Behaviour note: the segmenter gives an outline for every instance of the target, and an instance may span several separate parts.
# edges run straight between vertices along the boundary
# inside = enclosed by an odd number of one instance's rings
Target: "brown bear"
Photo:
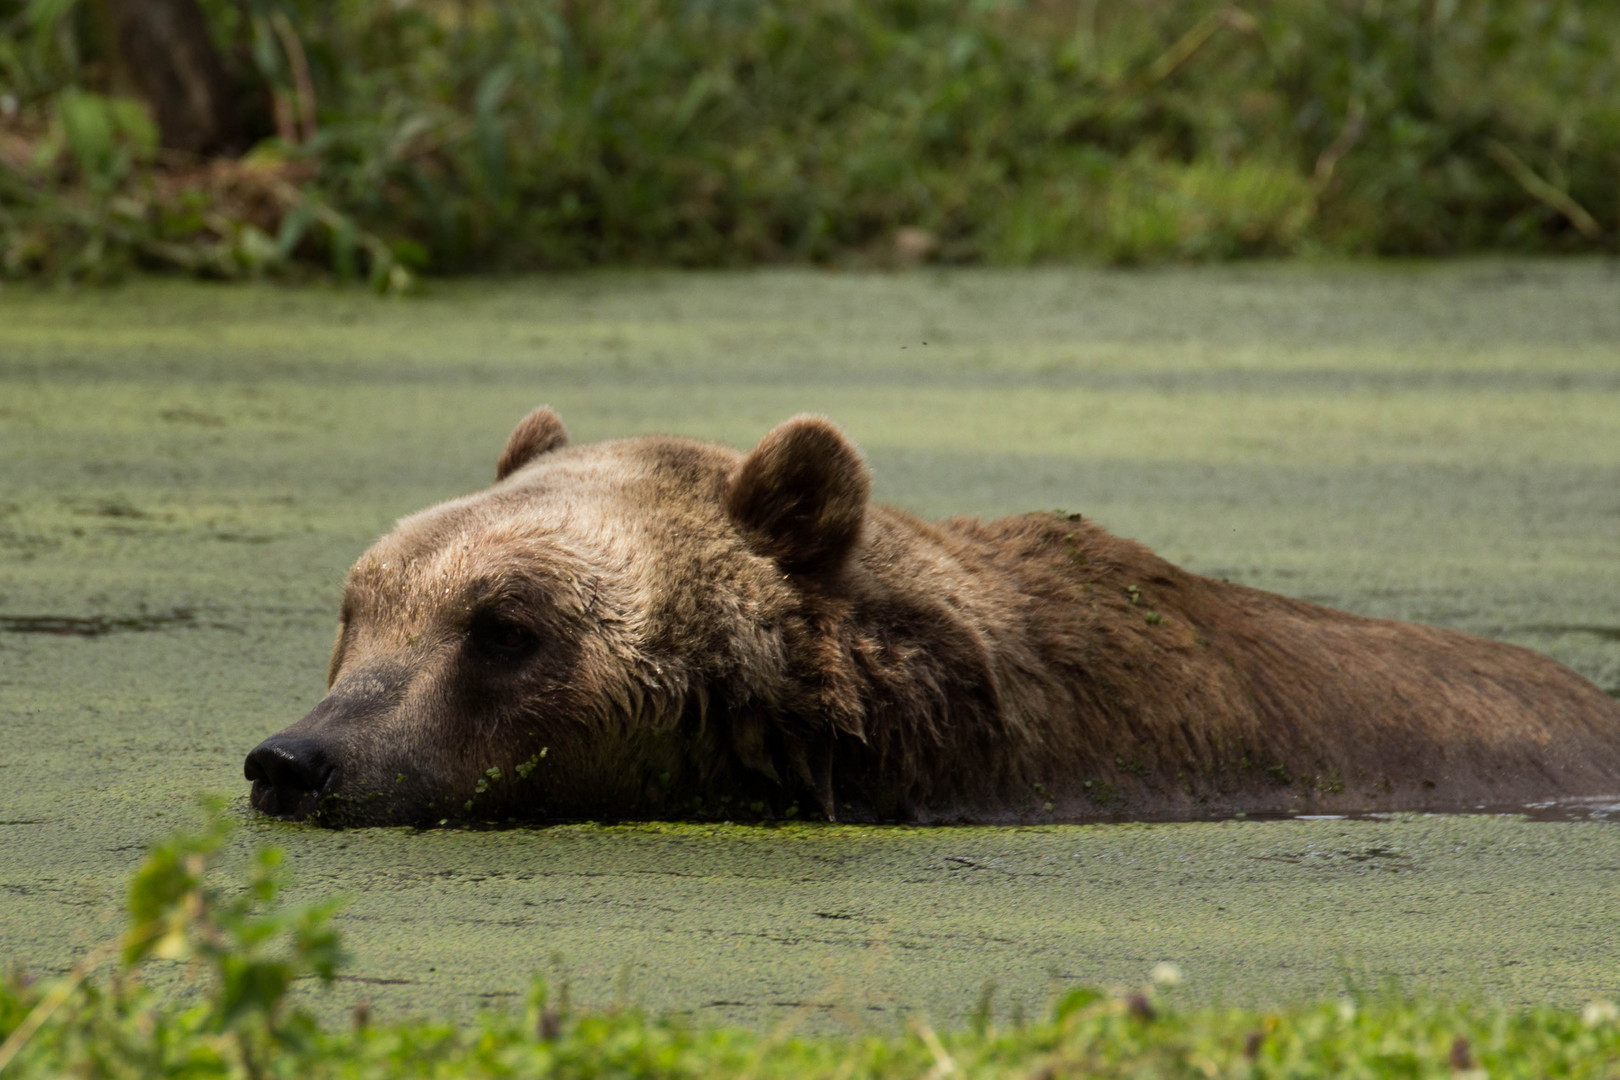
[[[858,450],[826,419],[802,415],[772,429],[750,453],[681,438],[647,437],[571,447],[557,414],[540,408],[519,423],[500,457],[494,486],[408,517],[360,558],[348,577],[325,698],[302,720],[256,747],[245,760],[253,805],[267,814],[334,825],[508,820],[814,816],[858,822],[1036,822],[1268,812],[1451,809],[1620,793],[1620,703],[1544,655],[1467,634],[1353,615],[1184,571],[1075,514],[1037,513],[988,522],[964,518],[932,523],[868,500],[869,474]]]

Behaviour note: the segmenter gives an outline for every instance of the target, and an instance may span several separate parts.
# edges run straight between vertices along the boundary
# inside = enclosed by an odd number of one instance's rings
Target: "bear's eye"
[[[477,652],[489,658],[508,660],[520,658],[534,651],[539,642],[538,636],[529,626],[495,613],[485,612],[474,616],[468,628],[468,640],[471,647]]]

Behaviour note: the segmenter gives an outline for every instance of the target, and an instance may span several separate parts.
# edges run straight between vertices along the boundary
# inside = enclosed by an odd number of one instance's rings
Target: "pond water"
[[[487,483],[508,429],[537,402],[557,406],[578,440],[663,430],[747,445],[788,414],[819,410],[841,422],[871,456],[878,497],[932,515],[1075,509],[1193,569],[1374,615],[1414,619],[1500,637],[1546,651],[1611,691],[1620,687],[1620,279],[1613,263],[1490,263],[1440,266],[914,273],[607,274],[437,285],[405,302],[352,291],[143,282],[104,292],[0,292],[0,959],[54,972],[118,928],[123,887],[146,841],[194,818],[197,793],[224,794],[243,824],[235,849],[270,840],[287,849],[299,897],[348,895],[340,925],[356,958],[344,982],[310,1000],[333,1016],[363,999],[383,1014],[464,1013],[520,998],[534,973],[567,978],[577,1001],[629,1000],[709,1021],[885,1025],[910,1008],[957,1023],[992,982],[999,1013],[1038,1012],[1056,985],[1139,983],[1158,960],[1178,962],[1189,999],[1260,1003],[1395,982],[1522,1003],[1620,995],[1620,834],[1613,805],[1463,815],[941,829],[651,824],[479,832],[325,831],[257,819],[245,808],[242,755],[319,699],[343,571],[397,516]]]

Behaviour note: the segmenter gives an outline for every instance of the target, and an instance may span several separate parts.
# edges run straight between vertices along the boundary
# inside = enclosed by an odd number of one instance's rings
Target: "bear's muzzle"
[[[277,735],[267,739],[250,752],[244,764],[244,777],[251,782],[251,803],[258,811],[283,820],[303,820],[313,812],[332,786],[337,770],[325,748],[315,740]]]

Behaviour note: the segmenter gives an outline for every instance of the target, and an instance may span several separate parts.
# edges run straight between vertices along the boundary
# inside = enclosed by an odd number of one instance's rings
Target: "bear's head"
[[[858,724],[836,676],[816,660],[817,643],[861,545],[868,511],[869,474],[856,448],[828,420],[801,415],[773,429],[749,454],[685,439],[648,437],[571,447],[558,415],[541,407],[520,422],[501,454],[494,486],[407,517],[361,557],[348,575],[325,698],[300,721],[257,746],[245,760],[253,805],[265,814],[332,825],[704,815],[789,807],[831,813],[830,747],[838,727]]]

